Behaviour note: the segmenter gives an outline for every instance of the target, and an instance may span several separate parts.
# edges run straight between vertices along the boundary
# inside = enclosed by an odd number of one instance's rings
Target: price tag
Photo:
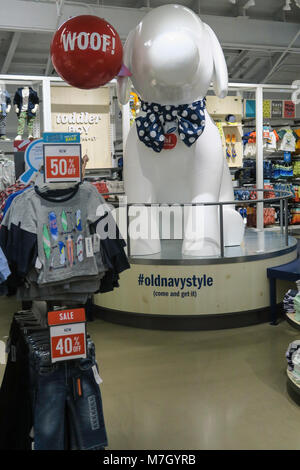
[[[51,357],[52,363],[62,361],[81,358],[86,358],[86,323],[73,323],[75,324],[63,325],[51,326],[50,329],[51,351]]]
[[[43,146],[44,162],[44,178],[45,182],[81,182],[81,144],[44,144]]]
[[[165,134],[165,139],[163,149],[165,150],[169,150],[175,148],[177,143],[177,138],[176,134],[172,133],[168,134]]]
[[[48,323],[50,327],[51,359],[53,364],[55,362],[81,358],[86,358],[86,334],[85,311],[82,307],[77,309],[73,309],[57,310],[48,312]]]

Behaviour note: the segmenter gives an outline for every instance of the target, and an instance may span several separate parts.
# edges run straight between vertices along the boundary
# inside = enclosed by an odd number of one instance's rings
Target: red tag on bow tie
[[[166,150],[172,149],[176,146],[177,142],[177,138],[176,134],[172,133],[168,134],[166,134],[164,135],[165,139],[163,149]]]

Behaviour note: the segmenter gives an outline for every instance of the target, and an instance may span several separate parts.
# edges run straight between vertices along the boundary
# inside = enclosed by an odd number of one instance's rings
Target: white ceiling
[[[283,10],[287,0],[254,0],[255,5],[245,9],[248,0],[212,0],[185,0],[174,2],[159,0],[53,0],[0,0],[2,12],[7,12],[7,16],[2,13],[0,20],[0,73],[37,75],[56,74],[49,61],[49,48],[53,32],[60,23],[67,17],[78,14],[94,13],[103,16],[115,26],[123,41],[133,25],[151,8],[170,3],[182,4],[192,9],[213,27],[222,45],[228,67],[230,81],[259,82],[290,84],[293,80],[300,79],[300,36],[291,44],[300,28],[300,9],[295,5],[295,0],[291,0],[290,11]],[[62,18],[57,17],[61,7]],[[277,65],[272,74],[267,75]],[[29,26],[32,19],[32,28]]]

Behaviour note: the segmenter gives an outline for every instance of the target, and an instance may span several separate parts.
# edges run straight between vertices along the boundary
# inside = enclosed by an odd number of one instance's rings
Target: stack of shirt
[[[107,211],[104,199],[92,184],[85,182],[72,188],[61,190],[42,191],[37,187],[31,187],[14,198],[2,222],[0,233],[0,244],[8,261],[12,274],[8,280],[10,290],[17,289],[17,298],[24,300],[67,300],[84,304],[91,293],[106,292],[118,286],[119,273],[130,267],[124,251],[125,242],[120,236],[116,225],[111,215]],[[97,232],[97,223],[107,224],[111,232],[100,238]]]
[[[286,352],[286,357],[288,365],[288,370],[292,372],[294,371],[295,363],[294,361],[296,357],[295,353],[299,350],[300,346],[300,340],[296,340],[291,343],[290,343]],[[298,361],[299,360],[295,361],[298,362]]]
[[[294,299],[294,304],[295,320],[298,322],[300,322],[300,293],[298,292]]]
[[[294,301],[295,297],[298,293],[298,291],[296,290],[289,289],[285,295],[283,301],[283,307],[286,313],[294,313]]]

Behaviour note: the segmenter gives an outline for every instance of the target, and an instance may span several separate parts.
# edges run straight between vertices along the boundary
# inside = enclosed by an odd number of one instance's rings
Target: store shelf
[[[14,150],[13,144],[13,140],[5,141],[3,140],[2,142],[0,139],[0,152],[8,153],[12,153]]]

